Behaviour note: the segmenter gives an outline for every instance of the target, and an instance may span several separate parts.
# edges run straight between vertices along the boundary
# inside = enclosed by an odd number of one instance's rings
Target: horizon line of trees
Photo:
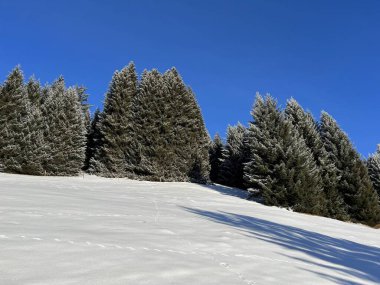
[[[213,182],[248,190],[252,197],[261,199],[264,204],[284,207],[300,212],[374,225],[380,221],[380,146],[375,154],[363,161],[348,137],[329,113],[323,112],[318,122],[293,99],[289,99],[284,110],[279,108],[276,100],[268,95],[264,97],[258,94],[251,112],[252,120],[247,128],[241,124],[228,127],[226,142],[217,134],[212,142],[205,126],[201,112],[191,88],[185,84],[177,70],[173,68],[162,74],[156,70],[145,70],[139,77],[132,62],[121,70],[114,73],[105,96],[103,111],[97,110],[91,117],[86,90],[83,86],[66,87],[62,76],[51,84],[43,86],[33,77],[26,82],[19,66],[14,68],[0,88],[0,171],[36,175],[77,175],[82,171],[106,177],[121,177],[158,181],[188,181],[202,183]]]
[[[226,139],[224,143],[219,134],[216,134],[210,148],[210,162],[211,166],[210,179],[214,182],[229,186],[248,190],[252,198],[258,198],[268,205],[279,206],[289,208],[295,211],[328,217],[341,220],[357,222],[374,225],[380,222],[380,145],[377,152],[364,161],[354,147],[348,136],[339,126],[332,116],[325,112],[321,112],[320,122],[315,121],[311,113],[304,110],[295,99],[289,99],[283,111],[279,108],[276,100],[269,95],[264,97],[257,93],[253,108],[251,112],[252,120],[247,128],[239,123],[235,126],[228,126]]]
[[[106,177],[124,177],[160,181],[191,181],[205,183],[209,180],[209,158],[208,153],[210,141],[201,113],[193,92],[184,82],[175,67],[162,74],[155,69],[144,71],[139,79],[132,61],[128,66],[114,73],[105,97],[103,112],[98,110],[91,119],[86,89],[80,86],[66,87],[63,77],[59,77],[54,83],[43,86],[32,77],[27,83],[19,66],[10,73],[4,83],[0,85],[0,169],[6,172],[37,175],[77,175],[81,170]]]

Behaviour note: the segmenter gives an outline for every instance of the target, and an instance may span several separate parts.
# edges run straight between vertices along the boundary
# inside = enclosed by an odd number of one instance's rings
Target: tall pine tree
[[[39,117],[38,108],[32,105],[28,97],[27,89],[24,83],[24,78],[20,67],[16,67],[9,75],[1,89],[0,98],[0,131],[1,135],[0,144],[0,163],[5,171],[9,172],[33,174],[39,174],[41,170],[39,147],[43,144],[37,128],[37,124]]]
[[[247,141],[250,152],[250,158],[244,169],[245,172],[244,177],[248,186],[260,190],[266,204],[287,207],[291,208],[297,211],[315,214],[324,214],[325,210],[324,200],[321,197],[322,190],[318,183],[317,172],[317,168],[312,155],[305,142],[291,122],[287,120],[277,106],[277,102],[271,97],[267,96],[265,100],[258,94],[251,114],[254,120],[249,124]]]
[[[306,143],[306,146],[310,149],[317,167],[316,179],[318,180],[318,186],[323,188],[326,200],[327,214],[330,217],[345,220],[348,218],[342,197],[338,194],[337,185],[339,180],[338,171],[333,162],[329,159],[328,154],[325,148],[320,135],[317,124],[312,116],[309,112],[305,112],[295,99],[290,99],[287,103],[285,110],[286,117],[290,120]]]
[[[243,178],[244,174],[244,165],[247,161],[248,157],[246,142],[247,130],[242,124],[238,123],[238,125],[234,126],[229,126],[227,132],[227,136],[226,143],[223,149],[219,177],[220,181],[224,184],[229,186],[241,188],[245,188],[245,183]]]
[[[373,187],[365,165],[351,143],[348,137],[340,128],[334,119],[324,111],[321,116],[320,127],[322,140],[327,151],[331,161],[333,161],[339,172],[340,179],[337,188],[341,196],[343,197],[347,212],[353,221],[361,222],[369,224],[374,224],[378,222],[380,218],[380,209],[377,195]]]
[[[44,96],[44,102],[42,108],[42,112],[45,122],[44,142],[45,142],[47,151],[44,162],[44,169],[47,175],[55,175],[59,176],[66,175],[77,175],[81,170],[84,158],[85,136],[86,132],[82,107],[78,99],[78,94],[75,88],[66,89],[63,77],[61,77],[51,86],[47,87]]]
[[[126,175],[126,162],[128,142],[131,138],[130,130],[132,122],[132,102],[137,95],[138,81],[137,75],[135,69],[134,63],[132,61],[128,66],[114,73],[110,86],[105,98],[104,107],[99,124],[101,141],[96,151],[95,156],[94,163],[91,167],[100,175],[114,177],[122,177]]]
[[[214,138],[210,146],[209,154],[210,160],[210,180],[217,183],[219,182],[220,169],[222,156],[223,144],[222,140],[219,134],[215,134]]]
[[[90,168],[90,166],[95,164],[94,159],[95,159],[95,155],[98,145],[99,145],[101,136],[99,126],[101,113],[100,113],[99,109],[96,109],[96,110],[91,121],[89,128],[86,135],[86,146],[85,159],[83,169],[91,173],[93,173],[96,171],[94,169]]]
[[[368,172],[374,188],[378,194],[379,198],[380,196],[380,145],[378,145],[376,153],[372,154],[368,159],[367,162]]]

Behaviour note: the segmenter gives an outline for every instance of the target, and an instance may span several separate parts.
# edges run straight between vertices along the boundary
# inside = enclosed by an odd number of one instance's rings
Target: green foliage
[[[380,198],[380,145],[378,145],[377,151],[368,158],[367,162],[367,166],[370,178],[372,182],[373,186],[377,193]]]
[[[61,76],[52,86],[47,87],[43,105],[42,106],[42,113],[45,121],[44,140],[46,147],[46,155],[44,161],[44,169],[47,175],[76,175],[80,172],[84,158],[85,135],[86,131],[84,123],[84,118],[81,105],[78,99],[78,95],[75,88],[66,89],[64,80]]]
[[[218,183],[220,179],[219,180],[220,172],[223,147],[223,143],[221,138],[219,134],[217,133],[214,137],[214,138],[210,146],[209,152],[210,164],[210,180],[214,182]]]
[[[36,128],[40,118],[38,107],[32,104],[29,99],[27,89],[23,81],[23,75],[20,68],[16,67],[9,75],[1,89],[0,98],[0,132],[2,135],[0,141],[0,163],[5,171],[9,172],[33,174],[38,174],[41,172],[40,155],[40,149],[42,142],[42,133]]]
[[[132,118],[132,101],[137,95],[137,76],[133,62],[120,71],[115,72],[109,87],[104,104],[104,109],[99,124],[101,136],[101,141],[99,146],[96,151],[94,163],[92,166],[98,174],[105,176],[118,177],[122,177],[126,175],[126,153],[127,143],[131,135],[129,130]]]
[[[97,108],[92,119],[88,130],[86,136],[86,146],[85,159],[83,169],[93,174],[96,170],[90,167],[95,164],[94,160],[97,147],[98,147],[101,140],[101,135],[99,127],[101,113],[100,112]]]
[[[208,154],[209,140],[199,108],[191,91],[183,82],[177,71],[173,68],[162,75],[156,70],[144,71],[139,87],[139,91],[133,103],[133,139],[130,143],[131,155],[127,162],[134,175],[152,180],[167,181],[186,181],[191,180],[199,182],[207,182],[209,169]]]
[[[339,193],[343,198],[347,212],[350,216],[351,220],[371,224],[378,222],[380,218],[380,210],[378,201],[378,197],[373,187],[365,165],[351,143],[348,137],[340,128],[334,119],[324,111],[321,117],[320,128],[322,140],[328,153],[330,159],[338,169],[340,178],[337,187]]]
[[[248,152],[247,147],[245,142],[247,134],[246,128],[242,124],[238,123],[238,125],[234,126],[229,126],[227,130],[227,136],[226,143],[222,151],[221,165],[220,168],[219,178],[222,183],[229,186],[241,188],[245,188],[245,185],[243,177],[244,173],[244,165],[248,160]]]
[[[309,112],[305,112],[295,99],[290,99],[287,103],[285,110],[285,114],[288,120],[294,125],[298,132],[304,140],[306,145],[310,150],[317,167],[316,178],[318,184],[324,191],[324,197],[326,204],[326,215],[338,219],[345,220],[349,218],[345,210],[343,199],[338,193],[337,186],[339,180],[338,171],[333,162],[329,158],[318,129],[318,126],[311,114]]]
[[[314,214],[323,214],[325,210],[325,206],[321,187],[319,186],[318,171],[311,152],[306,145],[304,140],[290,121],[286,119],[277,106],[277,102],[272,97],[268,96],[264,99],[258,94],[252,113],[254,121],[249,124],[247,141],[250,152],[250,158],[248,163],[246,163],[244,177],[249,188],[257,189],[261,192],[266,204],[287,207],[302,212]]]

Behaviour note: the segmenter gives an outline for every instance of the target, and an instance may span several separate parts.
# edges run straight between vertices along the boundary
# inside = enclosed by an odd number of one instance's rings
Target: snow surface
[[[380,284],[380,231],[361,225],[345,223],[329,219],[300,214],[244,200],[244,192],[220,186],[204,186],[187,183],[164,183],[142,182],[120,179],[108,179],[90,176],[68,178],[52,177],[40,177],[0,174],[0,284],[182,284],[229,284]]]

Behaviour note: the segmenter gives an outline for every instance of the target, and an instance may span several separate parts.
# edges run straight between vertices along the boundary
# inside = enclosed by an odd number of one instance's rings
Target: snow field
[[[205,186],[187,183],[161,183],[134,181],[125,179],[106,179],[93,176],[75,177],[40,177],[0,174],[0,284],[210,284],[380,284],[380,246],[379,231],[362,225],[351,224],[324,218],[300,214],[244,200],[244,192],[220,186]]]

